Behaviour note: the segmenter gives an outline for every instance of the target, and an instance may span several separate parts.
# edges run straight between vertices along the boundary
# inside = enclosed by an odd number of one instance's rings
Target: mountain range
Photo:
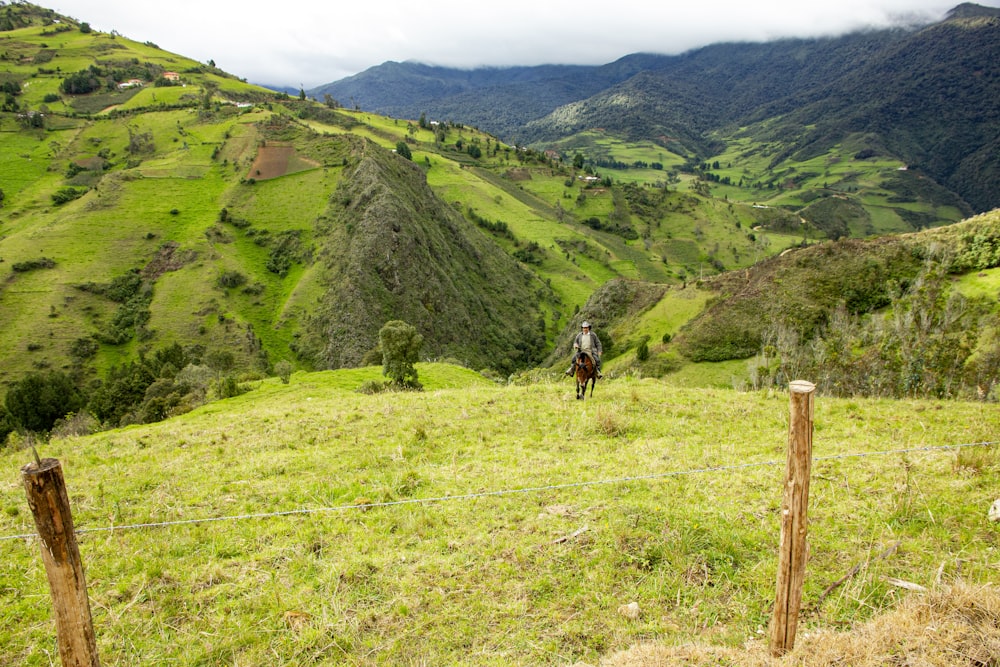
[[[650,140],[696,161],[709,160],[737,137],[746,133],[783,142],[785,150],[774,159],[775,167],[788,155],[820,154],[858,134],[864,135],[864,150],[892,156],[921,169],[976,211],[990,210],[1000,204],[1000,10],[968,3],[953,8],[943,21],[924,26],[857,32],[834,38],[788,39],[759,43],[718,43],[675,56],[634,54],[603,66],[543,66],[465,70],[391,61],[308,92],[319,98],[329,95],[342,103],[402,118],[430,117],[474,125],[510,142],[545,148],[592,128],[633,141]]]

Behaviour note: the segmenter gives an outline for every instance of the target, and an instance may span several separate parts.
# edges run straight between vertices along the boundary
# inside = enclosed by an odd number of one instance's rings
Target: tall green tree
[[[418,360],[424,337],[412,325],[400,320],[394,320],[386,323],[379,332],[380,345],[383,355],[383,375],[389,378],[393,384],[403,387],[420,388],[417,371],[414,365]]]

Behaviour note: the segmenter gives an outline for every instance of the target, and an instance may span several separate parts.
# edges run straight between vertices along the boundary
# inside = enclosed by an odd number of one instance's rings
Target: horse
[[[587,391],[587,385],[590,381],[590,393],[592,399],[594,387],[596,383],[596,368],[593,358],[588,354],[580,352],[576,355],[573,361],[576,384],[576,399],[584,399]]]

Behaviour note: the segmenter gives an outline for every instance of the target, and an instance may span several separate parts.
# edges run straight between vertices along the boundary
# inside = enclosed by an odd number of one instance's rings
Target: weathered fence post
[[[100,667],[84,572],[75,535],[68,497],[59,460],[46,458],[24,466],[21,470],[27,497],[41,542],[41,552],[50,587],[56,625],[59,654],[63,667]]]
[[[807,553],[807,513],[812,451],[813,415],[813,395],[816,385],[805,381],[790,382],[790,416],[786,478],[782,508],[776,599],[770,629],[770,649],[773,656],[781,656],[793,648],[801,601]]]

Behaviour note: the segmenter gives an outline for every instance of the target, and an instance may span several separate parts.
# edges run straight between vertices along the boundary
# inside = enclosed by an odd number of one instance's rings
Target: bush
[[[357,390],[358,393],[370,395],[381,393],[387,390],[389,385],[385,382],[374,380],[367,380]]]
[[[246,277],[238,271],[224,271],[217,280],[217,285],[222,288],[236,288],[246,283]]]
[[[69,376],[60,371],[49,371],[45,373],[31,373],[13,385],[6,395],[5,407],[16,427],[33,432],[49,432],[57,420],[82,408],[85,403],[83,396]]]
[[[216,393],[219,399],[223,399],[235,397],[245,393],[245,389],[239,385],[238,381],[232,376],[227,376],[219,381],[216,387]]]
[[[638,361],[643,362],[647,361],[649,358],[649,350],[647,341],[644,337],[643,339],[639,344],[636,351],[636,357]]]
[[[63,438],[74,436],[78,437],[92,434],[100,430],[100,425],[96,418],[84,411],[85,412],[72,413],[63,418],[57,420],[52,429],[52,435],[56,437]]]
[[[51,195],[51,198],[56,206],[62,205],[79,198],[86,194],[87,190],[86,188],[76,188],[67,186],[61,188]]]
[[[281,360],[275,364],[274,371],[281,380],[283,384],[289,384],[292,371],[292,364],[286,360]]]
[[[70,348],[70,354],[76,362],[82,362],[93,357],[97,354],[99,347],[98,342],[92,337],[79,338],[73,342]]]
[[[41,258],[14,263],[11,268],[16,273],[22,273],[38,269],[44,269],[53,268],[56,266],[56,262],[49,258],[43,257]]]

